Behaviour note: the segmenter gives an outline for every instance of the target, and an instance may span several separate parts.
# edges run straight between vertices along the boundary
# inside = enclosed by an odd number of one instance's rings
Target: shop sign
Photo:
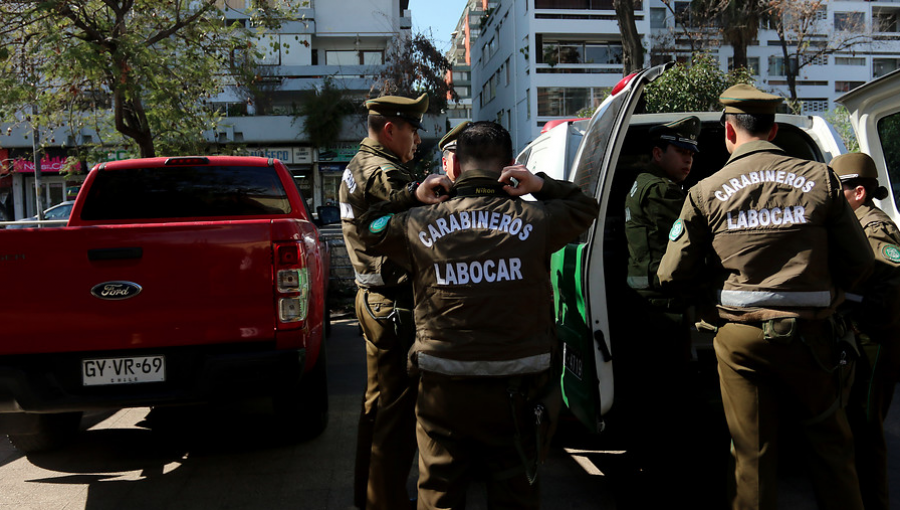
[[[104,161],[105,162],[133,159],[137,157],[129,151],[124,149],[115,149],[108,152]]]
[[[313,164],[313,154],[312,147],[293,147],[293,164]]]
[[[294,149],[289,147],[271,147],[267,148],[247,148],[248,156],[252,156],[277,159],[286,164],[293,164],[294,162],[293,157]]]
[[[318,162],[349,162],[359,150],[359,144],[350,142],[338,142],[340,143],[330,144],[324,147],[318,148]]]
[[[66,157],[57,156],[53,157],[45,156],[41,161],[41,169],[42,173],[59,173],[66,164]],[[21,173],[35,173],[35,166],[33,161],[24,159],[16,159],[13,165],[14,171]],[[81,163],[77,161],[71,170],[75,172],[80,171],[81,167]]]
[[[343,172],[347,165],[347,163],[319,163],[319,172]]]

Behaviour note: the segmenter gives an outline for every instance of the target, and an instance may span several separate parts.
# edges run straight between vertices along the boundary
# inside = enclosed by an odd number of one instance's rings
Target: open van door
[[[900,224],[900,213],[897,208],[900,201],[900,93],[900,69],[862,85],[837,98],[836,102],[844,105],[848,111],[862,151],[870,155],[874,160],[878,169],[879,183],[891,190],[888,198],[880,201],[876,200],[878,206],[896,222]]]
[[[613,363],[615,354],[611,349],[611,335],[608,302],[619,298],[607,295],[607,269],[604,254],[609,231],[618,227],[623,211],[609,210],[612,187],[611,168],[617,160],[627,131],[628,122],[642,95],[644,87],[674,64],[669,63],[635,73],[624,78],[600,106],[591,119],[568,176],[569,180],[579,185],[586,194],[596,197],[600,205],[599,220],[576,242],[553,255],[551,267],[557,314],[557,330],[561,342],[563,359],[562,389],[565,402],[575,416],[594,433],[604,429],[604,416],[610,409],[614,400]],[[624,283],[624,275],[618,275]]]

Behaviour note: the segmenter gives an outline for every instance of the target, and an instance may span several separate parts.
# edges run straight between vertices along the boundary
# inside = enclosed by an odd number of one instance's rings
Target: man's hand
[[[422,182],[416,190],[416,197],[418,201],[424,204],[436,204],[444,201],[449,198],[447,193],[452,185],[452,181],[445,175],[431,174]]]
[[[510,196],[522,196],[531,193],[539,192],[542,188],[544,183],[543,179],[533,174],[523,165],[513,165],[504,168],[498,181],[505,184],[503,188]]]

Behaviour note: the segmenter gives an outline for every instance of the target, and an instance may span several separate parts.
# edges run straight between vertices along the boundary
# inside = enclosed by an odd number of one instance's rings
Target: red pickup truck
[[[312,437],[326,427],[328,412],[324,348],[329,255],[290,172],[280,161],[264,158],[219,156],[139,159],[99,164],[89,172],[65,228],[0,230],[0,280],[7,292],[0,318],[0,427],[20,451],[33,452],[57,447],[74,436],[84,410],[220,401],[247,396],[272,396],[276,418],[288,433]]]

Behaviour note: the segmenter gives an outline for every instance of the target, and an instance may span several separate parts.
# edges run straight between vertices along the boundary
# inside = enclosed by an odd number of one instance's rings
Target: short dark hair
[[[382,131],[387,122],[409,124],[409,122],[399,117],[380,115],[367,115],[367,125],[369,130],[378,133]]]
[[[768,134],[775,123],[775,114],[757,114],[735,113],[725,113],[726,117],[736,126],[742,130],[754,136],[763,136]]]
[[[497,123],[489,121],[479,121],[471,124],[461,132],[457,140],[456,156],[461,166],[474,163],[484,166],[486,170],[494,170],[501,171],[513,158],[511,138],[509,132]]]

